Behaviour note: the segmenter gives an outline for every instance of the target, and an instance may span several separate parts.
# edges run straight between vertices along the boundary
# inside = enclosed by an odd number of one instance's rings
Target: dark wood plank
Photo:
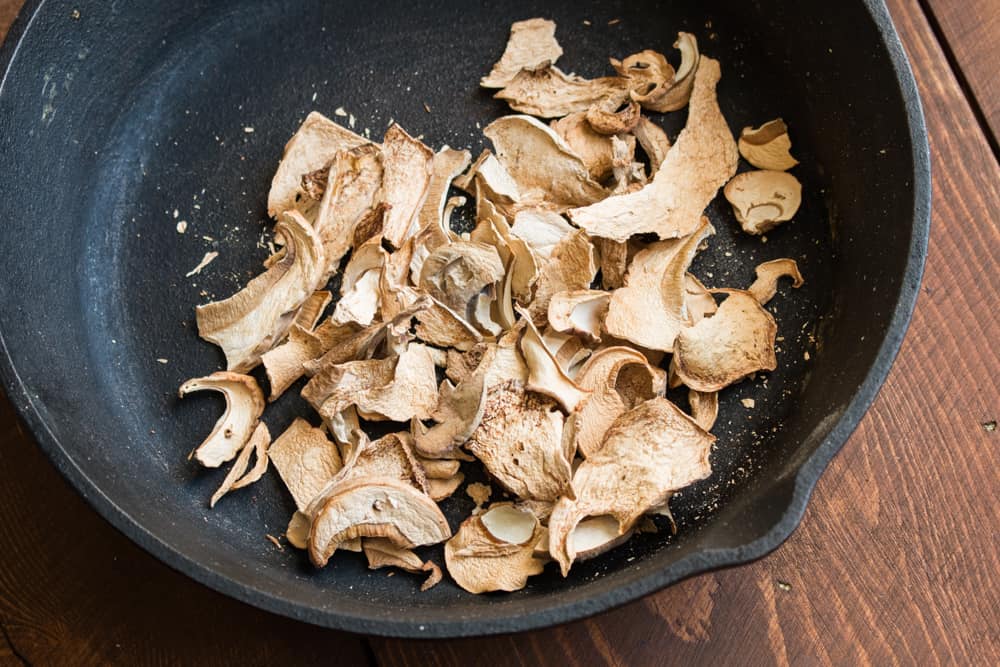
[[[1000,137],[1000,79],[996,76],[1000,66],[1000,6],[996,0],[966,0],[959,2],[952,0],[925,0],[938,26],[978,105],[994,139],[994,145]]]
[[[987,430],[982,424],[998,418],[1000,362],[993,341],[1000,340],[1000,233],[995,212],[1000,206],[1000,171],[925,18],[913,2],[890,0],[890,8],[915,68],[928,118],[934,162],[934,222],[924,291],[899,358],[874,407],[822,479],[801,527],[781,550],[752,565],[697,577],[635,604],[583,622],[541,632],[483,640],[429,642],[372,640],[378,659],[385,665],[467,665],[488,654],[491,665],[538,663],[589,665],[725,664],[738,655],[740,664],[997,664],[1000,659],[1000,592],[994,582],[1000,565],[996,533],[1000,512],[994,500],[1000,477],[1000,432]]]

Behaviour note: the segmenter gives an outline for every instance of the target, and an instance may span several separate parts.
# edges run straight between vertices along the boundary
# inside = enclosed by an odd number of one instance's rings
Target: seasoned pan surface
[[[904,334],[922,269],[928,220],[929,180],[924,130],[912,78],[883,7],[879,3],[686,2],[416,3],[260,2],[29,2],[3,47],[0,95],[0,242],[8,265],[0,286],[3,375],[7,392],[51,459],[89,501],[118,528],[168,563],[218,590],[271,610],[322,625],[367,633],[408,636],[474,635],[528,629],[596,613],[701,571],[757,558],[777,546],[796,526],[815,481],[875,396]],[[257,272],[267,252],[266,192],[284,143],[309,110],[348,112],[340,120],[377,139],[392,119],[432,146],[484,148],[480,127],[506,110],[476,84],[503,50],[510,22],[538,14],[557,20],[563,68],[589,77],[606,73],[606,59],[649,48],[668,52],[678,30],[694,32],[704,52],[722,61],[721,106],[734,131],[781,115],[792,129],[805,199],[796,220],[759,239],[739,233],[728,207],[713,204],[708,213],[718,232],[693,269],[709,286],[747,286],[759,261],[793,256],[807,277],[801,290],[783,289],[768,307],[779,321],[779,369],[723,392],[711,478],[683,492],[672,504],[680,532],[644,534],[600,558],[576,565],[567,580],[552,567],[516,594],[469,596],[448,581],[423,594],[410,577],[367,571],[360,556],[338,557],[330,568],[316,572],[301,554],[276,549],[264,536],[281,534],[294,505],[274,473],[209,510],[206,502],[225,472],[199,470],[186,456],[213,425],[221,404],[208,397],[177,401],[181,381],[223,367],[221,352],[197,338],[192,306],[234,292]],[[265,415],[272,434],[309,410],[292,390]],[[460,492],[444,506],[455,526],[473,503]],[[200,276],[184,277],[209,250],[220,255]],[[659,119],[674,137],[685,121],[682,112]]]

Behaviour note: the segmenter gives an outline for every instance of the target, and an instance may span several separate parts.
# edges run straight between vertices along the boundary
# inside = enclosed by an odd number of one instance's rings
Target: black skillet
[[[913,79],[885,9],[879,0],[832,2],[461,2],[183,1],[29,0],[0,53],[0,245],[6,266],[0,286],[2,373],[8,395],[55,465],[106,519],[162,560],[217,590],[275,612],[329,627],[383,635],[442,637],[522,630],[575,619],[622,604],[696,573],[754,559],[777,547],[797,525],[817,478],[859,421],[885,377],[905,332],[921,276],[929,221],[929,165],[924,125]],[[709,286],[747,286],[757,262],[784,256],[797,258],[808,282],[799,290],[784,288],[769,307],[779,320],[779,369],[724,391],[712,475],[673,502],[679,533],[644,534],[605,556],[575,566],[566,580],[552,566],[518,593],[470,596],[448,581],[422,594],[414,578],[367,571],[361,558],[350,554],[321,572],[289,548],[279,552],[263,535],[281,535],[293,504],[273,473],[209,511],[206,501],[225,473],[198,470],[185,456],[213,425],[221,403],[204,396],[178,402],[175,390],[184,379],[220,368],[221,352],[195,337],[193,305],[232,293],[256,272],[268,251],[257,242],[269,231],[263,201],[283,144],[309,110],[344,109],[377,140],[391,118],[430,144],[482,149],[481,126],[506,110],[476,84],[503,50],[510,22],[539,14],[557,20],[565,69],[592,77],[607,72],[606,60],[650,47],[669,53],[678,29],[696,33],[704,52],[722,61],[721,104],[733,130],[781,115],[791,127],[806,197],[796,219],[761,239],[739,234],[727,206],[714,204],[708,212],[719,231],[694,268]],[[278,433],[303,406],[291,395],[267,413],[272,433]],[[468,512],[472,503],[461,493],[445,505],[453,524]],[[210,249],[221,254],[200,276],[184,277]],[[659,119],[674,135],[685,121],[681,112]]]

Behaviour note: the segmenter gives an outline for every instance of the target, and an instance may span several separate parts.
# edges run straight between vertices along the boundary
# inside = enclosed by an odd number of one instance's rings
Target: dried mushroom
[[[562,291],[553,295],[549,303],[547,315],[550,325],[558,331],[571,333],[582,336],[596,343],[600,343],[600,335],[611,297],[608,292],[585,289]]]
[[[422,561],[412,550],[399,547],[387,539],[375,537],[362,539],[362,548],[369,564],[369,569],[378,569],[386,567],[395,567],[411,573],[429,573],[427,578],[419,589],[424,592],[439,583],[443,576],[439,566],[431,561]]]
[[[521,313],[525,315],[526,328],[521,339],[520,348],[529,372],[527,386],[529,390],[543,394],[556,400],[567,413],[572,413],[580,402],[586,398],[589,392],[582,389],[568,377],[555,356],[545,343],[537,329],[525,313]]]
[[[210,507],[214,507],[217,502],[230,491],[245,487],[259,480],[267,470],[269,460],[267,452],[271,439],[267,425],[260,421],[251,436],[243,447],[229,472],[223,482],[210,500]],[[248,471],[249,461],[252,453],[255,457],[255,465]]]
[[[779,171],[760,170],[741,173],[730,180],[724,189],[724,195],[732,206],[735,217],[745,232],[752,234],[762,234],[772,229],[782,222],[791,220],[801,204],[801,185],[795,176]]]
[[[741,155],[751,164],[759,169],[782,171],[786,171],[797,165],[798,161],[790,154],[791,144],[787,127],[783,120],[779,118],[763,124],[757,128],[749,127],[744,127],[740,135],[738,143],[738,149]]]
[[[651,176],[655,176],[666,157],[671,145],[668,137],[665,131],[646,117],[641,117],[632,132],[639,145],[646,154],[650,163]]]
[[[633,533],[632,529],[621,534],[618,522],[614,517],[607,515],[600,515],[586,518],[578,523],[571,533],[569,540],[576,561],[583,561],[601,554],[617,546],[630,538]]]
[[[542,266],[536,285],[534,297],[528,308],[530,315],[535,322],[545,319],[552,296],[560,292],[585,289],[589,288],[597,273],[597,263],[596,252],[586,232],[582,230],[575,230],[557,244],[553,250],[548,262]]]
[[[552,211],[539,208],[527,208],[518,211],[514,219],[514,223],[510,228],[510,233],[525,242],[530,249],[533,256],[538,258],[543,266],[551,257],[557,245],[568,237],[576,230],[564,217]]]
[[[534,548],[542,529],[537,518],[530,512],[523,511],[508,503],[495,503],[484,512],[466,519],[455,534],[445,545],[445,556],[448,572],[462,588],[472,593],[518,590],[525,587],[528,577],[542,573],[546,560],[535,557]]]
[[[629,99],[623,94],[608,97],[592,105],[586,112],[586,119],[591,128],[600,135],[611,136],[631,132],[639,122],[641,116],[640,107],[638,103]]]
[[[776,294],[778,280],[783,277],[792,278],[794,288],[800,287],[804,281],[795,260],[784,258],[762,263],[756,267],[756,279],[747,291],[762,305],[768,303]]]
[[[217,467],[235,457],[248,441],[256,428],[265,406],[264,396],[255,380],[251,376],[225,371],[220,371],[205,377],[190,379],[180,386],[179,393],[181,398],[192,392],[203,391],[215,391],[223,394],[226,401],[226,408],[209,435],[193,452],[193,457],[205,467]]]
[[[401,247],[404,241],[418,231],[419,213],[428,195],[433,173],[434,153],[420,141],[412,137],[394,123],[385,133],[382,149],[384,170],[382,188],[382,200],[391,207],[385,213],[382,236],[395,248]]]
[[[486,405],[486,374],[489,368],[489,359],[456,386],[445,380],[440,387],[438,404],[430,416],[437,424],[428,429],[422,428],[421,424],[415,422],[413,432],[416,449],[423,456],[434,459],[454,457],[459,447],[466,442],[479,425]],[[489,354],[495,354],[495,347]]]
[[[311,502],[325,486],[344,466],[338,447],[330,441],[323,429],[314,427],[302,418],[296,418],[292,423],[271,445],[269,455],[279,475],[291,494],[299,511],[304,512]]]
[[[638,84],[630,90],[631,98],[640,103],[643,108],[660,113],[679,110],[687,105],[692,93],[695,77],[701,61],[696,39],[691,33],[680,32],[673,46],[681,52],[681,65],[674,71],[661,54],[651,51],[645,51],[626,59],[622,64],[621,72],[632,77]]]
[[[461,316],[467,316],[475,298],[487,287],[500,281],[505,274],[503,265],[495,247],[479,243],[459,241],[439,248],[432,252],[423,263],[419,279],[418,286],[433,298]]]
[[[315,229],[323,243],[327,275],[335,272],[340,261],[351,246],[359,227],[377,204],[376,198],[382,185],[383,175],[382,152],[373,144],[366,144],[349,150],[338,152],[329,168],[327,182],[316,218]]]
[[[375,238],[357,249],[344,269],[341,288],[341,297],[337,303],[331,319],[338,324],[354,322],[362,326],[371,324],[380,306],[382,273],[388,255]]]
[[[588,120],[587,112],[577,112],[553,121],[551,127],[563,139],[582,161],[588,170],[592,179],[599,183],[603,183],[612,175],[613,157],[611,137],[595,131]],[[627,135],[624,140],[629,142],[634,152],[635,140],[640,136],[636,132],[645,119],[640,117],[633,131],[636,136]]]
[[[702,392],[693,390],[689,390],[688,398],[691,412],[691,416],[694,420],[703,430],[708,431],[713,427],[717,418],[719,406],[718,397],[718,392]]]
[[[434,155],[432,163],[432,174],[428,189],[428,194],[418,216],[418,224],[421,231],[428,230],[436,234],[437,240],[442,243],[447,242],[449,229],[445,221],[445,208],[449,201],[448,191],[452,181],[462,173],[469,165],[472,158],[468,150],[456,150],[446,146]]]
[[[553,65],[532,70],[522,70],[494,97],[506,101],[514,111],[542,118],[557,118],[577,112],[585,112],[592,106],[611,96],[617,96],[627,92],[628,80],[620,77],[604,77],[596,79],[588,79],[566,74]]]

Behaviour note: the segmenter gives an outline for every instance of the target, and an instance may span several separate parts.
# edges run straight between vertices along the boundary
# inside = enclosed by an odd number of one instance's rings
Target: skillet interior
[[[799,520],[813,482],[862,414],[881,382],[905,328],[921,266],[928,189],[919,115],[913,116],[892,59],[864,3],[671,3],[521,2],[475,6],[453,3],[212,2],[129,4],[78,1],[79,21],[65,3],[46,2],[33,16],[17,47],[6,45],[10,68],[0,90],[0,208],[6,228],[1,241],[8,264],[0,298],[7,390],[57,465],[111,522],[159,556],[205,583],[264,607],[319,624],[370,633],[427,636],[491,633],[528,628],[595,613],[697,571],[754,558],[779,544]],[[206,502],[225,472],[200,472],[185,456],[212,426],[222,401],[174,398],[182,380],[222,367],[221,352],[196,338],[193,305],[230,294],[254,275],[268,251],[257,243],[268,228],[263,200],[283,143],[309,110],[347,109],[378,140],[391,117],[432,146],[482,148],[481,126],[506,111],[476,85],[503,48],[510,22],[534,14],[556,19],[565,69],[593,77],[606,72],[605,59],[652,47],[667,53],[678,29],[696,33],[704,52],[722,61],[721,104],[733,130],[781,115],[791,126],[805,198],[797,219],[760,240],[738,234],[728,207],[713,205],[709,212],[718,232],[693,269],[710,286],[747,286],[757,262],[785,256],[797,258],[808,282],[797,292],[785,288],[769,306],[779,322],[779,370],[723,392],[712,476],[672,503],[681,532],[641,536],[601,558],[577,565],[566,581],[552,567],[517,594],[470,597],[449,582],[421,595],[413,578],[367,572],[360,557],[337,558],[334,566],[316,573],[299,554],[278,551],[262,536],[281,533],[294,505],[274,474],[209,511]],[[306,407],[289,395],[270,410],[266,420],[275,435]],[[472,503],[461,495],[445,504],[455,526]],[[201,276],[183,277],[211,249],[221,255]],[[683,124],[684,112],[662,119],[673,137]],[[178,218],[190,223],[183,237],[174,230]],[[747,396],[757,400],[753,411],[739,404]]]

